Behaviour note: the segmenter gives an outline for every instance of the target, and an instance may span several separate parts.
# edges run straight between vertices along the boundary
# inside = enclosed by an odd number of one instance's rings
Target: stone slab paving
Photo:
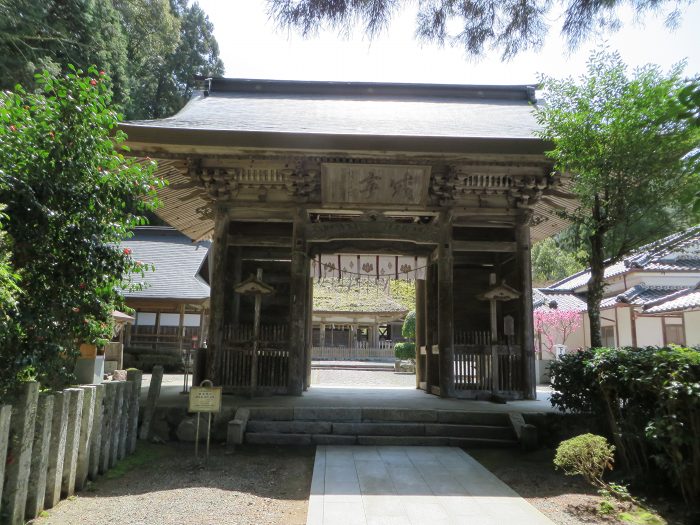
[[[551,521],[538,511],[461,449],[451,447],[351,446],[318,446],[316,453],[306,525],[457,525],[553,525]]]

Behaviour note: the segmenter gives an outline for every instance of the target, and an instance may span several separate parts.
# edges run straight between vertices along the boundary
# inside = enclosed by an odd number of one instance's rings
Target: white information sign
[[[188,409],[189,412],[206,412],[204,413],[220,412],[221,408],[222,391],[222,387],[193,386],[190,391]]]

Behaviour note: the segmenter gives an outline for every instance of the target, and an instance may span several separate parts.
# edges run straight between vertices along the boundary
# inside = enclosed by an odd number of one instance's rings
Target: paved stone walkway
[[[461,449],[452,447],[412,447],[318,446],[316,454],[307,519],[308,525],[552,525],[551,521],[543,515]]]

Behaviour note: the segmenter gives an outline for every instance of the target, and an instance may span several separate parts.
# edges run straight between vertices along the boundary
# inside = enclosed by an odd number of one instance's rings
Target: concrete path
[[[461,449],[452,447],[414,447],[318,446],[316,454],[306,525],[553,525],[551,521],[543,515]]]

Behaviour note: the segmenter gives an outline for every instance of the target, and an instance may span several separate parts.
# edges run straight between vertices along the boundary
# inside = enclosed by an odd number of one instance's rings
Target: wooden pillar
[[[313,334],[313,278],[307,274],[308,279],[307,294],[306,338],[305,351],[305,375],[304,390],[307,390],[311,384],[312,356]]]
[[[416,331],[415,335],[416,357],[416,388],[428,388],[420,385],[427,382],[423,358],[421,354],[421,347],[426,347],[425,332],[425,303],[426,299],[425,295],[425,280],[415,280],[416,294],[415,317],[415,323]],[[425,359],[427,363],[428,357],[426,353]]]
[[[522,294],[520,299],[522,316],[521,323],[521,347],[523,383],[523,392],[526,399],[536,399],[535,357],[532,297],[531,258],[530,225],[531,211],[525,210],[518,217],[516,228],[516,242],[518,263],[522,290]]]
[[[233,284],[234,286],[241,282],[243,278],[242,273],[242,249],[238,246],[232,249],[233,255],[233,259],[231,262],[233,273]],[[231,322],[232,322],[234,332],[237,336],[240,322],[240,310],[241,294],[235,293],[233,295],[233,309]]]
[[[438,334],[440,354],[440,397],[452,397],[454,393],[454,379],[453,314],[453,264],[452,241],[452,227],[450,213],[442,212],[440,216],[441,231],[440,236],[440,243],[438,247]]]
[[[185,336],[184,318],[185,314],[185,305],[184,303],[179,306],[179,312],[178,335],[178,343],[179,355],[182,360],[183,358],[183,353],[185,341],[184,342]]]
[[[433,378],[436,374],[434,367],[434,361],[432,357],[432,345],[437,343],[434,314],[434,307],[433,309],[435,295],[434,291],[436,286],[435,277],[433,269],[434,267],[430,257],[426,268],[425,293],[425,299],[423,303],[424,319],[424,338],[426,351],[425,364],[426,390],[428,393],[432,393],[432,388],[434,385]]]
[[[226,266],[227,242],[229,227],[228,213],[224,206],[218,205],[215,211],[215,223],[212,244],[210,251],[210,263],[212,267],[210,286],[210,306],[211,312],[209,322],[206,370],[207,374],[206,379],[212,380],[215,384],[219,384],[220,372],[219,368],[222,360],[222,353],[225,307],[225,286]]]
[[[309,273],[305,234],[306,224],[305,210],[299,210],[294,218],[291,263],[290,297],[289,362],[288,391],[291,395],[302,395],[305,372],[304,361],[304,352],[306,341],[306,318],[308,314],[307,302]]]

